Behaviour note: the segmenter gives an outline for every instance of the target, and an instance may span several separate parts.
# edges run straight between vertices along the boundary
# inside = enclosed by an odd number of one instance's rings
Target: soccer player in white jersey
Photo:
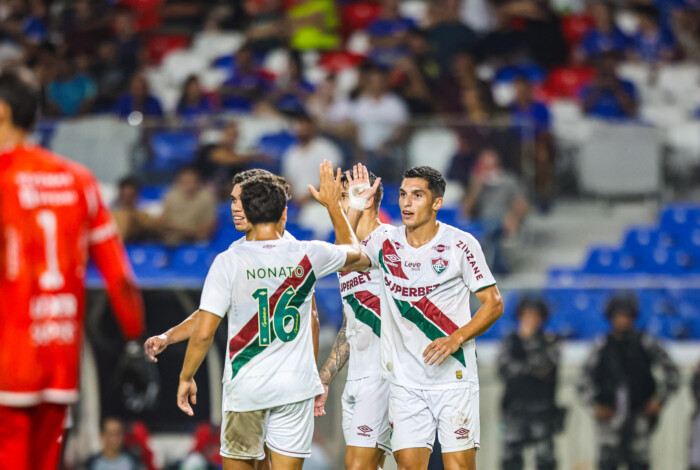
[[[426,470],[436,432],[441,444],[445,470],[476,469],[476,450],[480,446],[479,403],[479,389],[474,338],[487,331],[503,312],[502,300],[478,242],[469,234],[437,221],[437,214],[443,203],[445,180],[439,172],[429,167],[417,167],[406,171],[401,185],[399,202],[404,225],[371,238],[362,248],[363,254],[360,261],[344,269],[363,271],[378,266],[383,274],[381,349],[381,368],[390,382],[389,416],[393,428],[391,445],[400,470]],[[472,318],[469,307],[470,292],[474,292],[482,305]],[[352,208],[347,217],[356,224],[358,216]]]
[[[309,242],[283,239],[278,231],[280,220],[285,215],[287,199],[283,187],[269,179],[257,178],[241,184],[241,199],[246,216],[253,225],[250,241],[231,247],[216,258],[207,276],[194,331],[190,338],[181,373],[177,396],[178,406],[189,415],[194,415],[191,404],[196,404],[197,388],[193,378],[206,355],[221,319],[228,314],[229,339],[224,376],[224,413],[221,436],[221,449],[225,470],[253,469],[256,461],[264,458],[264,444],[270,449],[272,468],[279,470],[301,469],[305,458],[310,455],[313,430],[313,398],[323,391],[314,359],[310,325],[311,305],[310,296],[316,280],[359,260],[361,251],[340,204],[340,174],[335,178],[329,161],[321,165],[321,191],[312,188],[312,195],[327,208],[335,228],[339,246],[317,241]]]
[[[382,273],[376,268],[364,273],[350,272],[339,274],[340,289],[343,304],[344,322],[335,340],[330,356],[319,373],[325,392],[315,399],[315,416],[324,416],[329,384],[349,360],[347,381],[342,398],[342,419],[344,435],[347,447],[345,461],[345,469],[360,470],[376,470],[383,465],[386,451],[390,452],[390,429],[388,417],[389,383],[382,376],[380,364],[380,335],[381,321],[380,300]],[[379,221],[378,213],[382,197],[381,183],[372,198],[362,202],[355,208],[363,211],[355,232],[363,245],[374,237],[394,227]],[[343,177],[342,205],[345,212],[349,210],[350,196],[349,191],[354,188],[365,189],[360,185],[349,186],[355,179],[348,171]],[[367,186],[376,184],[378,178],[360,165],[359,170]]]
[[[252,226],[246,217],[240,200],[241,184],[250,179],[261,176],[277,180],[286,190],[288,199],[292,198],[285,179],[263,169],[250,169],[235,175],[232,182],[233,186],[230,197],[232,217],[236,230],[245,234],[232,244],[242,244],[249,238]],[[179,324],[161,334],[148,338],[144,344],[145,353],[152,361],[157,362],[156,356],[163,352],[168,346],[183,341],[188,340],[192,332],[199,311],[197,310]],[[314,299],[313,304],[312,324],[314,336],[314,349],[316,356],[318,349],[318,339],[319,325],[318,314]],[[286,218],[283,218],[280,222],[279,232],[283,234],[283,238],[295,239],[292,235],[285,230]]]

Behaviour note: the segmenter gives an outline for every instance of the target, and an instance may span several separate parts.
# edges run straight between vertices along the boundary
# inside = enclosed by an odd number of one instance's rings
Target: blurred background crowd
[[[299,238],[330,239],[330,225],[324,210],[310,199],[306,187],[317,182],[317,165],[325,158],[344,168],[361,161],[385,181],[382,220],[399,224],[398,187],[404,168],[431,164],[449,179],[441,220],[477,236],[507,298],[505,316],[480,341],[482,389],[492,391],[482,404],[485,444],[479,458],[489,468],[520,468],[519,451],[559,425],[559,468],[594,468],[593,426],[612,421],[627,431],[635,412],[648,407],[654,417],[676,389],[653,445],[657,468],[687,468],[689,427],[684,424],[693,409],[689,384],[699,355],[691,343],[700,337],[700,7],[694,0],[150,0],[1,0],[0,5],[0,63],[24,63],[37,73],[43,86],[42,119],[33,137],[51,149],[88,165],[99,178],[145,295],[149,335],[159,333],[195,309],[200,287],[212,258],[237,238],[227,201],[232,176],[246,168],[261,167],[285,176],[293,189],[287,230]],[[119,357],[96,271],[91,268],[89,343],[96,378],[84,382],[98,399],[83,399],[67,461],[74,467],[100,446],[97,417],[118,416],[102,423],[103,441],[124,432],[122,420],[146,422],[135,431],[162,437],[153,455],[159,467],[183,459],[182,450],[192,445],[193,424],[178,415],[171,397],[184,350],[175,348],[150,374],[159,375],[161,400],[138,406],[115,406],[121,393],[110,377]],[[636,371],[658,364],[669,373],[659,391],[619,407],[592,398],[591,391],[577,388],[595,339],[611,332],[605,308],[620,289],[636,295],[633,328],[664,344],[669,359],[633,364]],[[576,409],[565,414],[549,402],[547,427],[523,428],[510,412],[518,408],[519,372],[551,377],[546,394]],[[316,295],[323,326],[321,356],[343,320],[336,280],[320,281]],[[337,423],[325,418],[319,422],[318,447],[334,469],[342,446]],[[210,357],[211,404],[205,399],[202,414],[217,422],[216,377],[221,367]],[[531,347],[542,352],[528,367],[501,365],[505,351],[517,358]],[[545,321],[535,329],[521,326],[525,304]],[[534,448],[545,470],[552,447],[547,442]],[[545,360],[550,347],[562,350],[556,367]],[[126,445],[134,449],[133,431],[128,425]],[[609,447],[622,446],[608,428]],[[623,417],[609,411],[637,406]],[[641,339],[633,348],[652,347]],[[102,468],[96,456],[90,468]]]

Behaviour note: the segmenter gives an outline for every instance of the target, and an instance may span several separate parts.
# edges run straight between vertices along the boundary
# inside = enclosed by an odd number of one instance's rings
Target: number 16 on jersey
[[[268,288],[259,288],[251,295],[258,303],[258,310],[259,342],[260,346],[269,346],[276,336],[283,342],[291,342],[296,338],[299,332],[300,322],[300,313],[297,307],[290,304],[296,293],[292,287],[288,287],[279,298],[272,312],[270,312],[270,305],[269,292]],[[291,326],[288,331],[287,326]],[[272,313],[271,319],[269,314]]]

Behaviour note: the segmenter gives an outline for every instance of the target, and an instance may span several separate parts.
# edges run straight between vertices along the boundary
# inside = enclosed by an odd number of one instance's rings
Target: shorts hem
[[[265,443],[271,451],[283,455],[296,458],[301,458],[305,459],[311,457],[311,451],[305,452],[301,452],[289,451],[281,449],[273,445],[266,441]]]
[[[376,440],[373,442],[369,441],[360,443],[350,442],[346,442],[346,447],[370,448],[379,448],[385,450],[391,451],[390,445],[380,443]]]
[[[388,445],[377,443],[377,447],[387,453],[391,454],[392,452],[391,446],[389,445]]]
[[[222,457],[234,460],[257,460],[259,461],[264,459],[265,458],[265,454],[263,451],[263,454],[258,456],[247,456],[237,455],[227,452],[222,449],[221,448],[219,453]]]
[[[444,448],[446,447],[442,447],[442,453],[451,453],[469,450],[474,449],[479,450],[480,448],[480,443],[473,443],[463,446],[459,446]]]
[[[392,444],[392,447],[391,452],[395,453],[401,450],[413,448],[428,448],[431,452],[432,454],[433,449],[433,445],[431,444],[427,444],[427,443],[422,445],[408,444],[394,447]]]

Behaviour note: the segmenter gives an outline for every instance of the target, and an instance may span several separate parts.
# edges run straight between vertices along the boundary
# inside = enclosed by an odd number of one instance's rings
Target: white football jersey
[[[428,243],[419,248],[410,247],[406,239],[405,226],[398,227],[372,238],[362,249],[383,274],[381,354],[383,372],[392,383],[406,387],[428,390],[440,390],[478,385],[474,339],[466,342],[440,365],[425,365],[422,353],[433,340],[449,335],[471,320],[469,305],[470,292],[476,292],[496,283],[486,263],[479,243],[473,236],[446,224],[440,223],[437,235]]]
[[[246,242],[246,236],[244,235],[238,239],[231,244],[230,247],[235,245],[239,245]],[[283,239],[296,240],[296,239],[292,234],[285,230],[282,237]]]
[[[311,325],[311,298],[316,280],[343,268],[347,254],[342,248],[325,242],[279,239],[266,241],[249,241],[233,246],[217,256],[210,269],[203,288],[200,309],[222,317],[228,314],[228,341],[223,382],[224,395],[223,406],[224,411],[254,411],[302,401],[323,392],[313,351]]]
[[[344,314],[346,319],[346,335],[350,350],[347,380],[352,380],[381,375],[380,352],[380,339],[381,319],[380,300],[383,278],[380,269],[374,268],[364,273],[356,272],[338,273]],[[391,224],[381,224],[361,244],[366,245],[370,239],[394,228]]]

